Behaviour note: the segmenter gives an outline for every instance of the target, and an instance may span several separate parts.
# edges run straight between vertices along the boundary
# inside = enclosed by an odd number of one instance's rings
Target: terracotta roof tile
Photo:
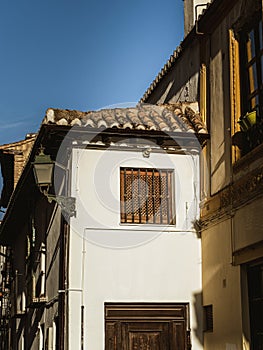
[[[206,128],[198,112],[196,112],[190,107],[188,103],[178,103],[176,104],[158,105],[140,104],[132,108],[124,108],[106,109],[95,111],[83,112],[74,110],[54,109],[48,109],[42,124],[51,124],[72,126],[75,125],[91,128],[108,128],[146,130],[154,130],[168,132],[180,132],[203,133],[207,133]]]

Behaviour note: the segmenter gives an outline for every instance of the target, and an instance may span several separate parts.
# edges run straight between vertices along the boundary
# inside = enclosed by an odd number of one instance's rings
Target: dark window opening
[[[241,63],[241,71],[242,97],[242,112],[244,116],[247,112],[256,111],[257,113],[257,121],[262,121],[263,117],[263,43],[263,39],[262,18],[255,16],[253,23],[242,31],[240,35],[241,38],[240,43],[241,55],[240,53]]]
[[[2,151],[0,151],[0,159],[1,171],[3,179],[1,179],[2,187],[0,202],[0,207],[6,208],[10,199],[11,196],[14,189],[14,156],[13,154],[5,153]]]
[[[207,332],[213,332],[213,305],[207,305],[203,307],[204,313],[204,331]]]
[[[255,266],[248,267],[248,284],[249,302],[250,322],[251,344],[251,350],[258,350],[263,349],[263,263]]]
[[[259,145],[263,143],[263,38],[262,15],[262,11],[255,10],[253,16],[253,20],[243,24],[242,28],[238,31],[239,43],[240,78],[241,88],[241,113],[239,121],[240,127],[243,132],[240,139],[240,145],[236,144],[241,148],[241,154],[245,155]]]

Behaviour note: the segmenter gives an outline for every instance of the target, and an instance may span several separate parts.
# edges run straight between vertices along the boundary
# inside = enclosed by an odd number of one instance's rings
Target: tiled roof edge
[[[157,85],[168,72],[173,66],[174,64],[180,56],[180,55],[182,51],[182,42],[174,51],[159,73],[148,88],[141,99],[140,98],[140,103],[145,103],[148,98],[156,87]]]
[[[21,145],[28,144],[26,143],[32,142],[32,139],[35,139],[37,135],[37,133],[30,133],[32,134],[27,134],[25,139],[5,144],[0,145],[0,150],[5,150],[9,148],[11,149]]]
[[[191,42],[194,38],[198,36],[196,23],[200,21],[200,20],[203,21],[206,16],[209,15],[220,1],[221,0],[211,0],[211,2],[206,4],[207,6],[202,12],[199,16],[198,19],[195,24],[191,30],[185,37],[181,42],[179,46],[175,49],[173,53],[163,67],[159,73],[150,85],[140,100],[141,103],[146,102],[147,102],[147,100],[161,80],[168,72],[172,67],[180,56],[183,51],[188,44],[188,42]]]
[[[207,133],[205,126],[200,120],[197,102],[193,103],[180,102],[176,103],[154,105],[142,103],[134,107],[125,108],[105,109],[94,111],[83,112],[75,110],[49,108],[41,125],[52,125],[72,127],[77,126],[92,128],[100,128],[102,127],[109,128],[141,130],[156,130],[173,132],[174,131],[181,131],[201,133]],[[190,108],[195,105],[195,109]]]

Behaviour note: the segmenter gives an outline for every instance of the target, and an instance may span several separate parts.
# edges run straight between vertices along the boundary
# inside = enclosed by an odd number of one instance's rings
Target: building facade
[[[8,349],[102,349],[113,350],[146,347],[153,349],[202,349],[201,266],[201,243],[194,224],[199,220],[199,158],[200,150],[207,137],[206,129],[197,112],[190,108],[189,103],[165,106],[139,105],[133,108],[84,112],[48,109],[28,161],[9,203],[1,228],[1,243],[9,248],[8,257],[12,264],[10,274],[11,316],[9,320],[9,332]],[[42,146],[56,163],[52,186],[42,185],[38,188],[33,175],[33,165]],[[75,199],[75,208],[68,204],[69,197]]]
[[[245,0],[233,1],[220,1],[214,0],[202,15],[166,64],[160,75],[158,75],[141,100],[150,103],[168,103],[172,101],[198,101],[202,117],[207,126],[210,136],[203,151],[201,189],[201,219],[200,226],[202,246],[203,304],[206,321],[204,329],[204,349],[261,349],[263,345],[262,330],[262,313],[263,291],[262,287],[263,225],[261,212],[262,204],[262,76],[263,69],[262,32],[262,2]]]
[[[7,207],[9,200],[14,189],[22,172],[26,162],[28,158],[32,147],[36,137],[36,134],[27,134],[24,140],[3,145],[0,145],[0,160],[2,176],[4,181],[2,188],[0,207],[5,208]]]

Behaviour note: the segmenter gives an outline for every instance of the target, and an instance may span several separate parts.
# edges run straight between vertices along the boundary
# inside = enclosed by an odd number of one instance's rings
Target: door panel
[[[166,323],[159,323],[153,322],[155,323],[144,322],[146,323],[138,322],[129,322],[131,323],[126,323],[125,332],[126,339],[126,343],[128,343],[128,350],[135,350],[139,349],[144,350],[156,350],[169,349],[168,345],[169,341],[169,325]]]
[[[155,350],[160,350],[162,349],[161,344],[160,333],[150,332],[144,333],[146,332],[129,332],[129,350],[139,350],[137,349],[146,350],[150,349]]]

